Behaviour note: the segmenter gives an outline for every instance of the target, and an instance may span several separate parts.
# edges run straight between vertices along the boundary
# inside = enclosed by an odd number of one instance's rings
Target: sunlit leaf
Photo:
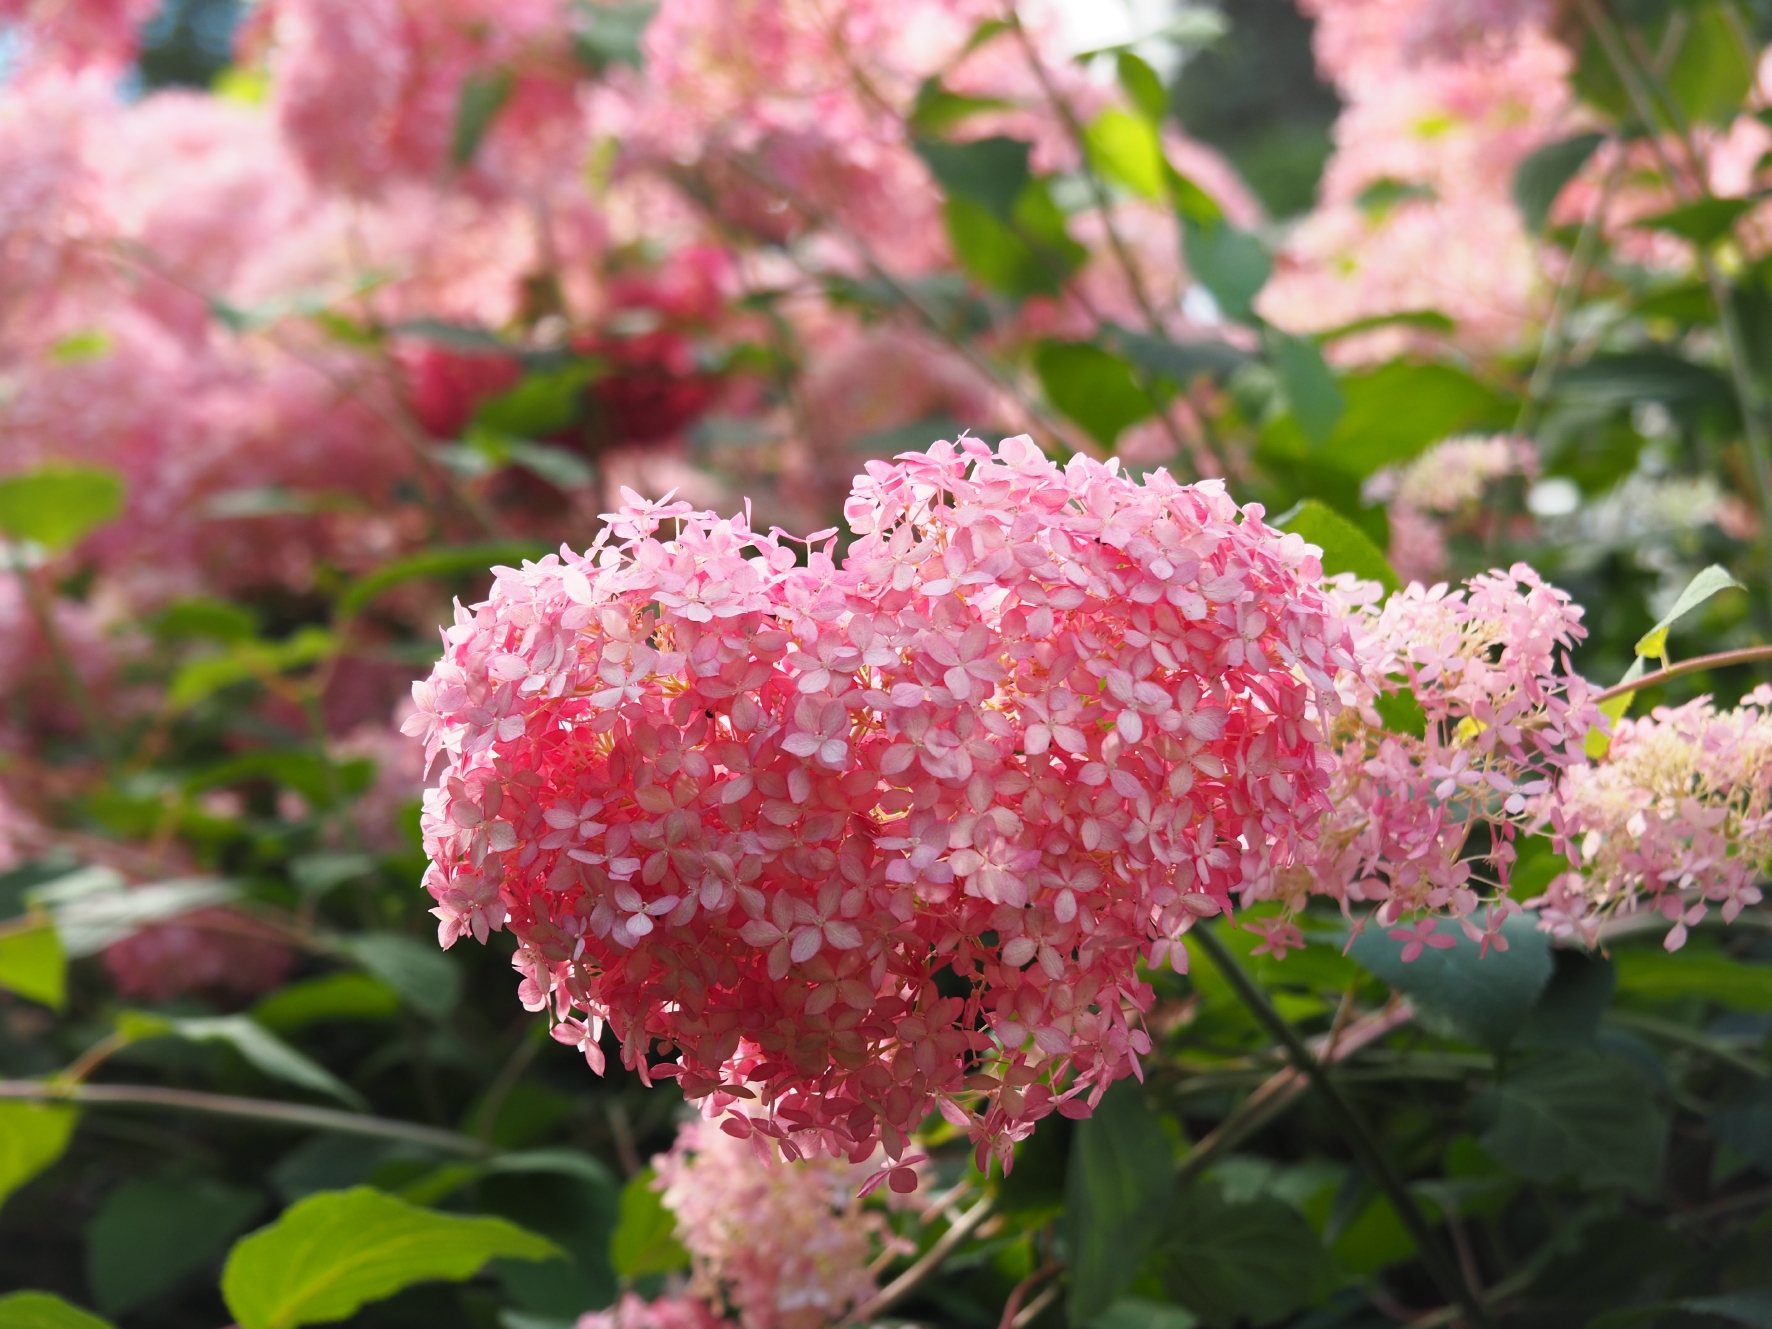
[[[96,468],[53,466],[0,478],[0,534],[17,541],[30,541],[54,553],[70,547],[91,532],[115,519],[123,509],[125,490],[123,479],[112,471]]]
[[[1697,574],[1681,593],[1671,608],[1635,646],[1636,655],[1667,660],[1666,644],[1668,632],[1676,621],[1725,589],[1745,589],[1740,582],[1719,565],[1713,564]]]
[[[50,1293],[35,1291],[21,1291],[0,1297],[0,1329],[113,1329],[107,1322]]]
[[[654,1187],[655,1173],[646,1168],[629,1180],[621,1191],[618,1224],[611,1240],[610,1255],[616,1274],[630,1280],[652,1274],[668,1273],[689,1266],[689,1256],[676,1237],[675,1219]]]
[[[14,1100],[0,1100],[0,1206],[16,1190],[53,1164],[65,1151],[78,1120],[78,1110],[70,1105]]]
[[[65,1004],[67,956],[55,927],[46,915],[36,920],[0,924],[0,988],[59,1010]]]
[[[1154,201],[1162,197],[1165,185],[1162,146],[1153,122],[1149,118],[1112,107],[1104,111],[1086,128],[1085,141],[1091,163],[1103,176],[1142,197]]]
[[[1045,342],[1034,352],[1034,365],[1048,400],[1059,410],[1079,424],[1105,448],[1111,450],[1121,432],[1130,425],[1151,415],[1155,409],[1150,395],[1139,387],[1127,362],[1090,343]]]
[[[314,1194],[292,1205],[276,1222],[238,1241],[229,1255],[221,1283],[222,1296],[241,1329],[284,1329],[345,1319],[362,1306],[424,1281],[469,1279],[495,1257],[542,1260],[559,1253],[554,1244],[503,1219],[446,1215],[419,1208],[372,1189],[363,1186],[346,1191]]]
[[[1385,556],[1361,530],[1327,505],[1316,499],[1306,499],[1274,521],[1278,529],[1294,532],[1322,550],[1322,562],[1325,575],[1351,573],[1360,578],[1380,583],[1387,594],[1399,589],[1400,581]]]

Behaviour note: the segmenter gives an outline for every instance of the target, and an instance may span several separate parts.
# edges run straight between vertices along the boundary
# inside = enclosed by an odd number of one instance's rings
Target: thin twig
[[[1128,287],[1152,337],[1167,343],[1169,335],[1152,301],[1139,266],[1114,221],[1113,200],[1090,159],[1085,131],[1070,101],[1057,86],[1012,3],[1006,7],[1004,21],[1020,43],[1031,72],[1068,133],[1079,156],[1082,175],[1088,185],[1112,253],[1124,273]],[[1179,458],[1189,453],[1189,447],[1143,368],[1135,367],[1135,380],[1142,394],[1149,399]],[[1091,316],[1099,325],[1100,317],[1091,312]]]
[[[405,1121],[300,1104],[141,1085],[66,1085],[34,1080],[0,1080],[0,1100],[17,1100],[97,1106],[155,1107],[233,1117],[302,1129],[315,1129],[410,1142],[438,1151],[472,1157],[485,1157],[491,1152],[484,1143],[459,1133]]]
[[[1474,1289],[1465,1282],[1455,1262],[1450,1260],[1405,1182],[1391,1164],[1380,1142],[1295,1030],[1280,1014],[1209,927],[1194,932],[1201,948],[1211,958],[1248,1009],[1286,1049],[1296,1068],[1310,1079],[1356,1157],[1388,1199],[1413,1239],[1424,1267],[1449,1302],[1455,1303],[1472,1326],[1488,1327],[1491,1322]]]
[[[853,1312],[846,1322],[852,1325],[867,1324],[904,1298],[935,1272],[951,1253],[975,1231],[991,1214],[994,1202],[986,1196],[970,1210],[960,1216],[940,1238],[900,1276]]]
[[[1772,644],[1740,649],[1693,658],[1614,686],[1594,695],[1590,700],[1596,704],[1638,692],[1691,674],[1743,664],[1772,660]]]
[[[1009,1329],[1023,1329],[1030,1324],[1056,1299],[1060,1292],[1060,1285],[1052,1284],[1045,1289],[1030,1303],[1018,1313],[1010,1324]]]
[[[1032,1319],[1032,1315],[1027,1315],[1027,1320],[1023,1319],[1023,1300],[1028,1292],[1059,1274],[1065,1267],[1064,1263],[1056,1262],[1045,1266],[1019,1281],[1010,1293],[999,1321],[998,1329],[1011,1329]],[[1036,1315],[1043,1302],[1037,1299],[1028,1309]],[[1055,1286],[1047,1292],[1057,1292]]]

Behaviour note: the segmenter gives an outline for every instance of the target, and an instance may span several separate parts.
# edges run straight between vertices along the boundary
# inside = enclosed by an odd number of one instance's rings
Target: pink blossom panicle
[[[1573,867],[1550,882],[1545,894],[1530,902],[1553,933],[1597,943],[1600,925],[1611,917],[1647,910],[1660,913],[1670,924],[1665,946],[1675,951],[1714,905],[1728,923],[1763,897],[1759,883],[1772,856],[1772,686],[1761,685],[1734,710],[1720,711],[1705,697],[1677,707],[1658,707],[1649,718],[1618,721],[1605,761],[1570,770],[1549,801],[1553,844]]]
[[[499,570],[489,599],[458,613],[406,727],[444,767],[422,818],[442,944],[510,925],[525,1005],[554,1011],[556,1034],[601,1069],[606,1023],[642,1076],[670,1075],[730,1134],[774,1140],[785,1155],[901,1156],[916,1125],[935,1108],[999,1156],[1055,1108],[1080,1117],[1150,1049],[1137,1015],[1152,1000],[1137,961],[1186,965],[1180,935],[1230,900],[1247,854],[1289,865],[1327,808],[1319,716],[1334,711],[1336,673],[1355,667],[1344,625],[1318,588],[1320,564],[1302,539],[1266,527],[1259,506],[1239,508],[1216,481],[1186,487],[1159,470],[1141,484],[1084,456],[1057,467],[1023,436],[992,450],[971,437],[867,467],[844,509],[856,539],[840,565],[831,530],[802,543],[677,503],[629,497],[589,549]]]
[[[718,1128],[716,1123],[699,1117],[684,1125],[672,1150],[653,1159],[663,1202],[676,1218],[677,1235],[694,1260],[689,1292],[712,1305],[730,1305],[743,1329],[819,1329],[839,1323],[877,1290],[870,1267],[883,1249],[909,1246],[894,1234],[882,1209],[857,1197],[869,1166],[826,1157],[785,1162],[754,1146],[762,1137],[740,1140]]]

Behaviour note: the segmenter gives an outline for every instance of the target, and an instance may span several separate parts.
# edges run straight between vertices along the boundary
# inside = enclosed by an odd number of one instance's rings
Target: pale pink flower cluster
[[[159,9],[159,0],[0,0],[0,35],[22,42],[24,59],[30,64],[53,63],[66,67],[97,66],[113,70],[128,63],[136,53],[140,29]]]
[[[729,1323],[721,1319],[700,1298],[678,1294],[666,1294],[649,1303],[632,1292],[625,1292],[616,1304],[604,1310],[584,1313],[576,1323],[576,1329],[723,1329]]]
[[[1548,802],[1553,843],[1573,867],[1531,903],[1554,933],[1597,944],[1600,926],[1613,917],[1650,909],[1668,920],[1667,949],[1677,950],[1714,905],[1728,923],[1762,898],[1760,883],[1772,854],[1772,686],[1763,684],[1731,711],[1720,711],[1705,697],[1678,707],[1659,707],[1649,718],[1618,721],[1606,761],[1569,771]]]
[[[1424,56],[1411,33],[1422,14],[1476,12],[1466,7],[1345,0],[1316,0],[1305,7],[1317,18],[1318,61],[1347,104],[1334,129],[1336,149],[1325,171],[1318,205],[1289,239],[1261,307],[1275,322],[1298,331],[1321,331],[1367,317],[1426,309],[1438,310],[1455,320],[1459,347],[1484,354],[1521,345],[1546,310],[1550,289],[1510,193],[1515,170],[1530,151],[1573,130],[1569,53],[1539,28],[1525,23],[1500,45],[1485,44],[1434,58]],[[1347,340],[1336,347],[1344,360],[1382,359],[1421,337],[1419,333],[1395,329]]]
[[[1335,705],[1335,674],[1355,666],[1344,627],[1317,588],[1321,565],[1299,537],[1273,531],[1214,482],[1184,487],[1160,471],[1141,484],[1082,456],[1060,469],[1020,437],[993,451],[973,438],[869,466],[844,509],[857,539],[839,567],[826,531],[800,553],[786,538],[677,504],[630,501],[582,557],[567,551],[498,575],[489,600],[459,612],[407,728],[446,762],[423,818],[442,943],[512,925],[524,1003],[556,1012],[556,1035],[602,1066],[598,1035],[607,1021],[642,1074],[670,1074],[732,1133],[762,1132],[795,1155],[901,1156],[908,1134],[935,1107],[1000,1153],[1054,1108],[1082,1116],[1150,1047],[1137,1015],[1151,998],[1135,963],[1186,962],[1179,936],[1241,884],[1245,856],[1288,865],[1326,807],[1317,715]]]
[[[732,1136],[705,1118],[685,1122],[672,1149],[653,1160],[664,1205],[675,1215],[677,1237],[693,1258],[690,1293],[715,1306],[728,1306],[744,1329],[822,1329],[839,1323],[877,1290],[870,1265],[883,1250],[901,1246],[879,1207],[865,1207],[858,1194],[869,1166],[828,1158],[781,1161]]]
[[[1407,466],[1379,471],[1363,485],[1363,496],[1369,501],[1386,501],[1390,527],[1389,558],[1402,578],[1428,582],[1444,569],[1447,561],[1445,519],[1469,512],[1493,483],[1513,474],[1535,477],[1539,466],[1535,443],[1521,435],[1455,437],[1435,444]]]
[[[583,153],[583,114],[577,85],[582,70],[572,55],[571,5],[565,0],[269,0],[252,19],[269,46],[277,115],[302,161],[315,178],[372,198],[398,182],[465,183],[505,190],[517,181],[539,186],[544,170],[571,171],[575,151]],[[449,179],[457,168],[451,157],[465,95],[493,99],[495,110],[465,181]]]
[[[1280,898],[1296,909],[1310,892],[1328,893],[1344,902],[1380,902],[1376,921],[1386,926],[1423,913],[1414,941],[1427,945],[1437,917],[1456,919],[1474,940],[1503,945],[1495,930],[1514,906],[1505,898],[1518,832],[1542,820],[1542,805],[1557,780],[1584,761],[1581,738],[1598,717],[1585,680],[1572,672],[1567,654],[1584,635],[1581,608],[1522,563],[1476,577],[1458,589],[1414,583],[1379,605],[1375,584],[1340,581],[1337,593],[1353,622],[1360,667],[1342,678],[1351,705],[1335,720],[1328,742],[1335,768],[1330,787],[1331,808],[1310,858],[1274,876],[1251,875],[1245,898]],[[1406,696],[1419,706],[1420,737],[1396,719]]]

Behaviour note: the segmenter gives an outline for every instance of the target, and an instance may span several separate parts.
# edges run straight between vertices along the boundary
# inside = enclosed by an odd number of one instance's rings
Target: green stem
[[[1394,1169],[1377,1138],[1302,1039],[1207,925],[1194,929],[1191,936],[1222,973],[1245,1006],[1287,1052],[1294,1066],[1311,1081],[1355,1156],[1388,1199],[1412,1237],[1425,1269],[1448,1301],[1454,1303],[1469,1324],[1486,1329],[1492,1324],[1477,1294],[1448,1255],[1399,1173]]]
[[[55,621],[53,603],[44,590],[34,570],[26,566],[23,555],[15,550],[12,556],[12,566],[27,604],[48,649],[59,680],[82,725],[88,740],[102,752],[108,750],[109,744],[100,713],[69,648]]]
[[[413,1143],[440,1152],[482,1158],[491,1152],[484,1143],[458,1133],[404,1121],[299,1104],[150,1086],[105,1084],[73,1085],[31,1080],[0,1080],[0,1099],[101,1106],[159,1107],[246,1119],[301,1129],[317,1129]]]

